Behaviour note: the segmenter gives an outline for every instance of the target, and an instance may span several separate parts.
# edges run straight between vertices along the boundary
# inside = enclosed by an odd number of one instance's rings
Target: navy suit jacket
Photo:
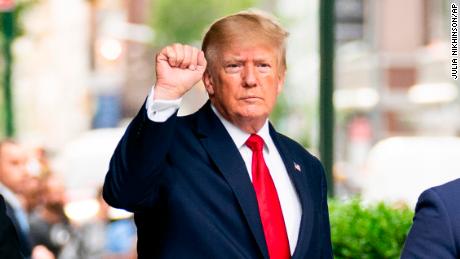
[[[445,259],[456,258],[460,258],[460,178],[445,184],[429,189],[422,193],[418,201],[414,218],[414,222],[405,243],[401,258],[406,259],[415,258],[419,259],[428,258],[440,258]]]
[[[3,196],[0,195],[0,258],[16,259],[23,258],[20,247],[19,240],[17,235],[16,230],[10,218],[7,216],[5,202]]]
[[[104,184],[103,195],[108,204],[135,212],[135,218],[138,231],[138,258],[268,258],[268,254],[254,190],[242,157],[227,131],[212,110],[209,101],[199,111],[191,115],[183,117],[172,116],[166,122],[158,123],[149,120],[144,107],[132,121],[113,154]],[[278,133],[270,125],[270,134],[281,155],[301,202],[302,214],[299,235],[293,258],[332,258],[325,175],[321,163],[301,146],[290,139]],[[300,165],[300,172],[295,168],[295,164]]]

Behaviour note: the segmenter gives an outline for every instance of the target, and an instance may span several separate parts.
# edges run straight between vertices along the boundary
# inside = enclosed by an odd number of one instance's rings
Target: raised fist
[[[167,100],[176,99],[181,97],[194,86],[197,82],[201,80],[203,74],[206,68],[207,63],[202,51],[192,46],[175,43],[175,44],[164,47],[156,57],[156,75],[157,81],[155,85],[155,92],[154,99],[163,99]]]

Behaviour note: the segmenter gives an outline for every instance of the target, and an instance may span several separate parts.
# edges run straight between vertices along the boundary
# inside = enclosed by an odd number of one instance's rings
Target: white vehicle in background
[[[87,131],[77,138],[67,144],[57,155],[53,161],[53,165],[64,180],[67,192],[69,202],[65,207],[66,214],[75,222],[84,222],[95,216],[99,209],[99,205],[96,199],[98,190],[102,187],[109,165],[110,158],[114,150],[126,128],[105,128]],[[128,212],[111,208],[109,214],[112,219],[128,217],[131,215]]]
[[[402,201],[414,207],[421,192],[430,187],[442,184],[449,181],[460,177],[460,138],[454,137],[393,137],[381,141],[374,146],[369,153],[367,160],[365,177],[362,188],[362,196],[364,200],[372,201],[379,200],[394,202]]]

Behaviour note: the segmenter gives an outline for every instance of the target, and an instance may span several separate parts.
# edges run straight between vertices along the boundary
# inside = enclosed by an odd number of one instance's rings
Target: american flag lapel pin
[[[294,167],[296,171],[301,172],[301,169],[300,165],[295,162],[294,163]]]

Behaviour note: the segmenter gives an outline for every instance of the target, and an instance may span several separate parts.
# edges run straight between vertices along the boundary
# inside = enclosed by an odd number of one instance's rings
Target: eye
[[[241,68],[241,64],[237,63],[230,63],[225,66],[225,71],[229,73],[234,73],[239,72]]]
[[[268,63],[261,63],[257,65],[259,71],[262,72],[266,72],[270,71],[271,67],[272,66]]]

